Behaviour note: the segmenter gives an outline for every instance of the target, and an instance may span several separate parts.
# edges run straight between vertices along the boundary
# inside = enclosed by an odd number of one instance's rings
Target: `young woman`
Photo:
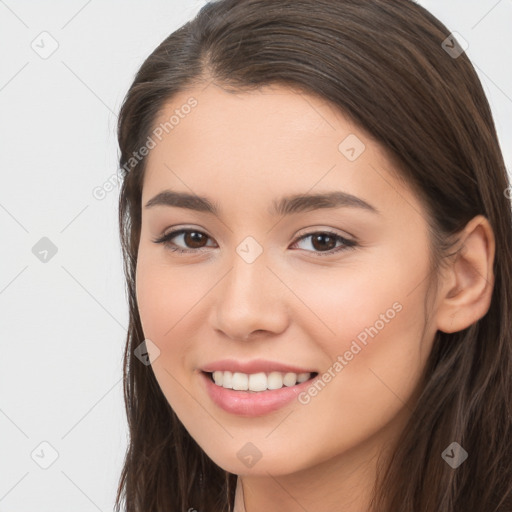
[[[474,68],[454,35],[425,9],[410,0],[223,0],[205,5],[197,17],[169,36],[144,62],[126,96],[119,118],[120,165],[124,172],[119,215],[131,318],[125,354],[125,396],[130,438],[115,506],[129,512],[197,511],[434,512],[508,512],[512,511],[512,230],[509,183],[489,106]]]

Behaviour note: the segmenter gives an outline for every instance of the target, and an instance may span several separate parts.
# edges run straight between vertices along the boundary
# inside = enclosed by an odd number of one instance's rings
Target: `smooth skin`
[[[376,474],[376,456],[383,450],[390,450],[411,413],[436,331],[454,332],[466,328],[487,313],[491,299],[495,243],[491,227],[483,215],[474,218],[461,234],[459,255],[437,276],[429,269],[429,236],[425,212],[417,196],[390,171],[393,164],[379,144],[323,99],[283,86],[269,86],[253,92],[229,92],[214,83],[182,91],[167,104],[154,126],[166,120],[192,96],[199,104],[149,152],[142,196],[142,224],[136,279],[138,304],[145,336],[161,351],[151,365],[166,398],[190,434],[217,465],[242,477],[246,511],[286,512],[300,510],[359,512],[366,510]],[[402,308],[307,405],[295,401],[275,412],[252,418],[233,415],[216,406],[208,397],[198,370],[206,364],[226,357],[245,361],[261,358],[317,369],[321,376],[348,349],[359,334],[376,322],[396,302]],[[320,208],[283,217],[268,214],[271,202],[289,194],[346,191],[372,205],[376,212],[354,207]],[[146,202],[165,189],[205,196],[220,209],[219,215],[162,205],[145,208]],[[155,241],[172,229],[186,228],[205,235],[175,235],[174,246],[192,251],[180,254]],[[250,235],[264,251],[250,264],[235,249]],[[338,145],[354,134],[366,147],[353,162]],[[250,469],[236,455],[248,441],[257,447],[262,457]],[[333,253],[343,242],[307,237],[328,230],[358,244]],[[433,295],[426,293],[434,278],[440,279]]]

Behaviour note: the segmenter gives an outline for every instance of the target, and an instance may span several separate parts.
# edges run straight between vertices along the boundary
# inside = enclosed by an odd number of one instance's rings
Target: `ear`
[[[492,228],[486,217],[479,215],[471,220],[462,231],[458,245],[459,249],[443,278],[443,285],[438,296],[437,323],[437,328],[442,331],[448,333],[460,331],[475,323],[486,314],[490,306],[494,284],[494,276],[493,267],[495,252],[495,240]]]

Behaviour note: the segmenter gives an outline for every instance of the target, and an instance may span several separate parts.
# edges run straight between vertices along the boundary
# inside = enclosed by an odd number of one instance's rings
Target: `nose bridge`
[[[280,331],[286,324],[285,310],[279,302],[282,296],[275,287],[282,286],[279,281],[267,267],[269,263],[267,257],[256,245],[252,240],[245,240],[236,249],[237,254],[233,256],[231,269],[224,278],[222,284],[219,288],[217,300],[215,300],[215,323],[217,328],[234,338],[244,339],[254,331]]]
[[[237,247],[237,253],[232,260],[232,267],[226,278],[226,282],[224,287],[222,300],[228,307],[230,311],[237,311],[241,313],[245,312],[246,315],[257,314],[260,309],[264,304],[264,296],[268,294],[268,289],[271,284],[268,279],[272,277],[266,266],[267,262],[267,258],[262,254],[253,259],[253,254],[246,253],[252,257],[244,260],[244,255],[240,256],[239,251]]]

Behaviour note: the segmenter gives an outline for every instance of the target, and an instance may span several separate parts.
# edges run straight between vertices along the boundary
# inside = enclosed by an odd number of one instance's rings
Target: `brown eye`
[[[303,241],[310,239],[309,246],[313,249],[307,249],[307,252],[311,252],[317,256],[328,256],[350,248],[354,248],[357,246],[357,242],[353,240],[349,240],[333,232],[327,231],[320,231],[307,234],[299,238],[299,240],[293,245],[297,245]],[[339,241],[340,245],[336,245]]]
[[[199,248],[203,247],[203,243],[206,242],[207,238],[203,233],[194,231],[188,231],[184,233],[183,241],[184,240],[186,246],[190,248]]]
[[[201,232],[190,229],[182,229],[169,232],[153,242],[156,243],[162,244],[171,251],[181,253],[187,253],[199,252],[206,244],[209,238],[207,235]],[[180,244],[175,243],[175,239],[180,241]]]
[[[312,246],[316,249],[320,251],[330,250],[336,247],[336,238],[328,234],[320,233],[321,234],[316,234],[312,236]]]

